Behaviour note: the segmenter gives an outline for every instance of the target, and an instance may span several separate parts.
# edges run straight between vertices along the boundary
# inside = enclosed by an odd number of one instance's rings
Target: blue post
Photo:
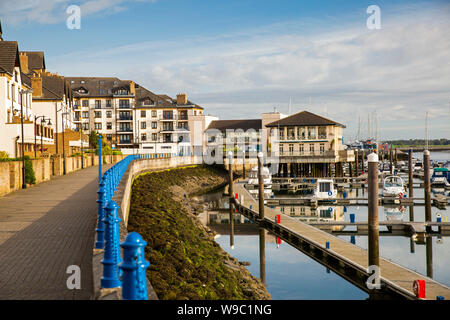
[[[119,247],[119,239],[115,239],[117,234],[115,229],[116,223],[116,217],[118,209],[117,205],[114,201],[110,201],[105,209],[105,218],[102,220],[105,224],[105,245],[104,258],[101,262],[103,265],[103,276],[101,279],[101,288],[115,288],[121,286],[121,282],[119,279],[119,275],[117,261],[117,247]]]
[[[343,198],[346,199],[347,197],[347,193],[345,190],[343,193]]]
[[[123,273],[123,277],[122,296],[124,300],[148,300],[146,273],[146,269],[150,266],[149,262],[145,260],[145,253],[144,249],[147,244],[137,232],[130,232],[127,236],[125,241],[120,244],[123,249],[123,254],[124,260],[119,266]]]
[[[99,184],[101,183],[102,175],[103,175],[102,170],[102,137],[103,136],[99,135],[98,142],[98,149],[99,149],[98,153],[99,165]]]
[[[353,245],[354,244],[356,243],[355,236],[353,235],[351,235],[350,241]]]
[[[98,195],[98,200],[96,201],[98,204],[98,219],[96,233],[97,231],[97,240],[95,246],[98,249],[103,249],[104,247],[104,221],[103,223],[104,215],[104,205],[105,207],[107,201],[106,199],[106,195],[105,186],[103,180],[102,182],[101,180],[100,187],[97,193]]]
[[[355,214],[351,213],[353,214],[350,214],[350,222],[353,223],[355,222]]]
[[[328,240],[326,243],[326,249],[330,249],[330,243]]]

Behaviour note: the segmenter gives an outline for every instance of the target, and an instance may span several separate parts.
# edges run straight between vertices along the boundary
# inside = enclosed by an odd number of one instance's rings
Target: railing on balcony
[[[333,150],[324,151],[317,150],[313,151],[302,151],[304,152],[298,151],[288,151],[278,152],[279,156],[288,157],[333,157],[337,156],[337,152],[336,154]]]
[[[128,121],[126,120],[130,121],[133,120],[133,116],[119,116],[118,120],[123,120]]]
[[[125,132],[129,133],[127,132],[131,132],[133,131],[132,128],[119,128],[118,131],[120,133]]]

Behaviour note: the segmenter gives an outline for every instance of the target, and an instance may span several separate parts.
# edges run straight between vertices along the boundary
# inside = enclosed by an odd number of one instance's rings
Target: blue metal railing
[[[130,163],[135,160],[169,158],[178,155],[169,153],[136,155],[130,155],[125,158],[107,170],[102,174],[102,160],[101,146],[102,140],[100,135],[99,140],[99,186],[97,204],[98,202],[97,240],[94,246],[98,249],[104,249],[104,257],[101,262],[103,265],[103,275],[101,279],[101,288],[115,288],[122,287],[122,295],[123,299],[134,300],[147,300],[148,296],[147,292],[146,271],[150,264],[145,260],[144,249],[147,244],[138,233],[132,232],[128,234],[125,241],[120,244],[119,223],[121,220],[118,214],[119,207],[113,199],[115,193]],[[123,250],[123,261],[121,255],[121,247]]]

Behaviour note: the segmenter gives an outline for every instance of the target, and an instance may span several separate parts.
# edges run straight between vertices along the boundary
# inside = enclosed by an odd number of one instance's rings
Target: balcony
[[[119,128],[117,132],[120,133],[131,133],[133,132],[132,128]]]
[[[180,114],[179,116],[179,120],[188,120],[188,115],[186,114]]]
[[[133,116],[118,116],[120,117],[116,120],[121,121],[131,121],[133,120]]]

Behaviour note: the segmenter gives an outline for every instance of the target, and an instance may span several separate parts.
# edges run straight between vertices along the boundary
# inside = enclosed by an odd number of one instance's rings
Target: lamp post
[[[62,135],[63,141],[62,139],[63,145],[63,174],[66,175],[66,167],[65,150],[65,116],[71,114],[68,112],[62,112],[61,116],[62,120]]]
[[[37,120],[42,118],[41,123],[41,153],[42,155],[43,147],[42,139],[43,133],[42,135],[43,128],[42,130],[43,124],[43,122],[48,121],[47,125],[50,126],[52,125],[51,120],[50,118],[46,119],[45,116],[34,116],[34,152],[35,160],[37,157],[37,137],[36,126]]]
[[[29,89],[31,90],[21,90],[19,91],[20,95],[21,124],[21,128],[22,142],[21,146],[22,156],[22,188],[26,190],[25,173],[25,160],[24,155],[25,157],[24,151],[25,153],[24,146],[24,125],[23,120],[24,116],[23,111],[23,94],[27,95],[28,94],[33,92],[33,90]]]

